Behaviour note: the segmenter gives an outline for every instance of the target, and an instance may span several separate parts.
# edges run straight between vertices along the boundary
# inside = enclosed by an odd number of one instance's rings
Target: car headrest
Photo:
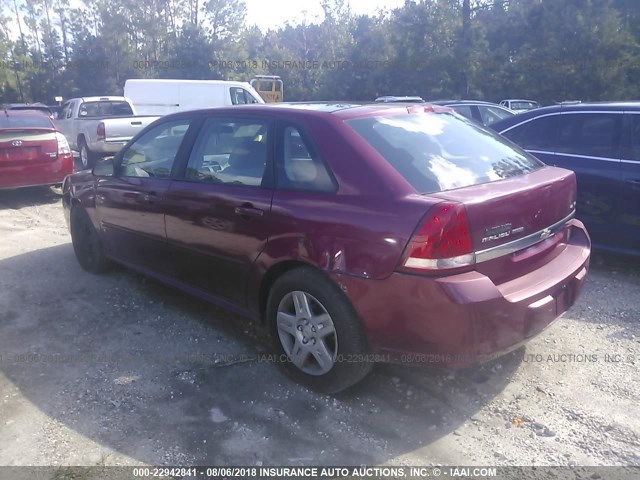
[[[233,148],[228,160],[229,166],[235,169],[244,169],[253,168],[266,164],[266,152],[267,154],[266,142],[262,142],[250,140],[238,145]]]

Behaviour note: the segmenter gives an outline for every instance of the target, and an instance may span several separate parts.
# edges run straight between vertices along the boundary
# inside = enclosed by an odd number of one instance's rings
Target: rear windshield
[[[47,116],[36,114],[33,116],[6,116],[0,117],[0,128],[53,128],[53,125]]]
[[[405,115],[370,117],[351,120],[346,122],[353,128],[372,146],[420,193],[432,193],[484,183],[525,174],[542,167],[543,163],[530,156],[501,137],[456,114],[450,113],[422,113]]]
[[[511,108],[517,110],[532,109],[537,108],[537,104],[533,102],[511,102]]]
[[[132,116],[133,112],[128,102],[122,101],[98,101],[94,102],[86,102],[81,105],[79,111],[79,116],[87,118],[88,117],[123,116]]]
[[[10,110],[18,110],[22,111],[27,110],[31,110],[40,111],[48,115],[52,113],[50,109],[48,107],[34,106],[17,106],[15,107],[11,107]]]

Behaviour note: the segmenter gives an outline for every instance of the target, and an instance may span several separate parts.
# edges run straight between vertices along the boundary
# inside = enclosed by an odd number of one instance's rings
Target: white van
[[[132,103],[138,115],[156,115],[160,116],[176,112],[221,106],[226,106],[242,104],[264,103],[264,101],[252,86],[245,82],[210,80],[139,79],[127,79],[124,88],[124,94]]]

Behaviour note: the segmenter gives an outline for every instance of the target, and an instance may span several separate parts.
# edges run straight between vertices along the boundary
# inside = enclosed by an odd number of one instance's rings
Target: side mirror
[[[115,170],[113,158],[112,157],[106,159],[100,160],[93,168],[92,172],[94,176],[103,177],[111,177],[115,176]]]

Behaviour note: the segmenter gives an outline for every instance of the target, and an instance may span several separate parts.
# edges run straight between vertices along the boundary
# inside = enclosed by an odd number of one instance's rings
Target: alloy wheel
[[[317,376],[324,375],[332,369],[336,361],[338,345],[335,325],[325,307],[314,297],[308,293],[301,291],[292,291],[284,296],[278,306],[276,322],[278,335],[284,351],[291,362],[301,371],[307,374]]]

